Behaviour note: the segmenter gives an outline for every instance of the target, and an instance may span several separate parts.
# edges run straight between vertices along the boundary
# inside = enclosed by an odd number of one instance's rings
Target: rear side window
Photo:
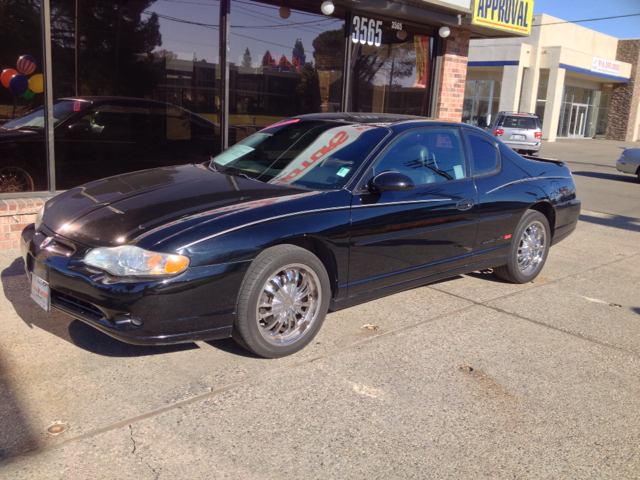
[[[471,161],[471,166],[472,176],[478,176],[494,172],[498,169],[499,158],[497,149],[494,143],[486,136],[472,132],[465,131],[465,136],[470,153]]]
[[[508,128],[534,129],[539,128],[538,125],[537,118],[533,117],[517,116],[504,116],[501,121],[500,126]]]

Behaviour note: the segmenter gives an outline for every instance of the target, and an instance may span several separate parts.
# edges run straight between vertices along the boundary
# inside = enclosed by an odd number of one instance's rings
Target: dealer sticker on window
[[[46,311],[50,311],[50,290],[49,283],[36,276],[35,274],[31,274],[31,298]]]

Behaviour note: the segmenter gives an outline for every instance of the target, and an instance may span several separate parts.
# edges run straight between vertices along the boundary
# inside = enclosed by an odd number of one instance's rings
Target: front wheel
[[[528,210],[521,220],[514,234],[507,264],[494,269],[495,273],[500,277],[513,283],[522,284],[527,283],[535,279],[542,269],[546,261],[550,244],[550,228],[547,218],[540,212],[533,210]]]
[[[321,261],[309,251],[293,245],[279,245],[266,250],[255,259],[246,275],[238,296],[237,318],[233,328],[233,338],[242,346],[257,355],[267,358],[276,358],[290,355],[303,349],[317,334],[327,313],[330,297],[330,286],[327,273]]]

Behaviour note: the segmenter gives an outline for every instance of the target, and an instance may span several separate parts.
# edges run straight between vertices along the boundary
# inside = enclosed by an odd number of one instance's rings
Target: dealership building
[[[481,126],[489,125],[491,115],[499,111],[535,112],[542,119],[543,139],[554,141],[558,138],[602,138],[625,141],[637,141],[640,127],[640,83],[638,79],[638,65],[640,57],[640,39],[619,39],[543,14],[534,14],[530,36],[498,39],[472,39],[470,44],[464,102],[463,121]]]

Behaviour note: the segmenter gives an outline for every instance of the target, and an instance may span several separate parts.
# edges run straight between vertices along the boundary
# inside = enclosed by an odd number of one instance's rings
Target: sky
[[[573,21],[633,14],[640,14],[640,0],[534,0],[534,13],[544,13],[568,21]],[[587,28],[618,38],[640,38],[640,15],[632,17],[583,22],[577,23]]]
[[[257,66],[267,49],[274,55],[289,55],[297,38],[302,40],[307,56],[312,54],[312,40],[321,32],[340,28],[342,22],[328,17],[309,16],[309,14],[293,12],[287,20],[280,18],[277,7],[244,0],[232,0],[232,20],[230,61],[240,65],[246,48],[250,51],[252,63]],[[217,64],[219,37],[218,27],[219,0],[157,0],[149,10],[161,15],[160,21],[163,44],[160,48],[169,50],[177,54],[179,59],[190,60],[195,58]],[[544,13],[568,21],[584,20],[623,15],[640,14],[640,0],[534,0],[534,13]],[[619,38],[640,38],[640,15],[631,17],[577,23],[587,28]],[[183,23],[186,21],[211,25],[206,26]],[[173,21],[161,16],[171,17],[182,22]],[[298,24],[294,31],[289,24]]]

